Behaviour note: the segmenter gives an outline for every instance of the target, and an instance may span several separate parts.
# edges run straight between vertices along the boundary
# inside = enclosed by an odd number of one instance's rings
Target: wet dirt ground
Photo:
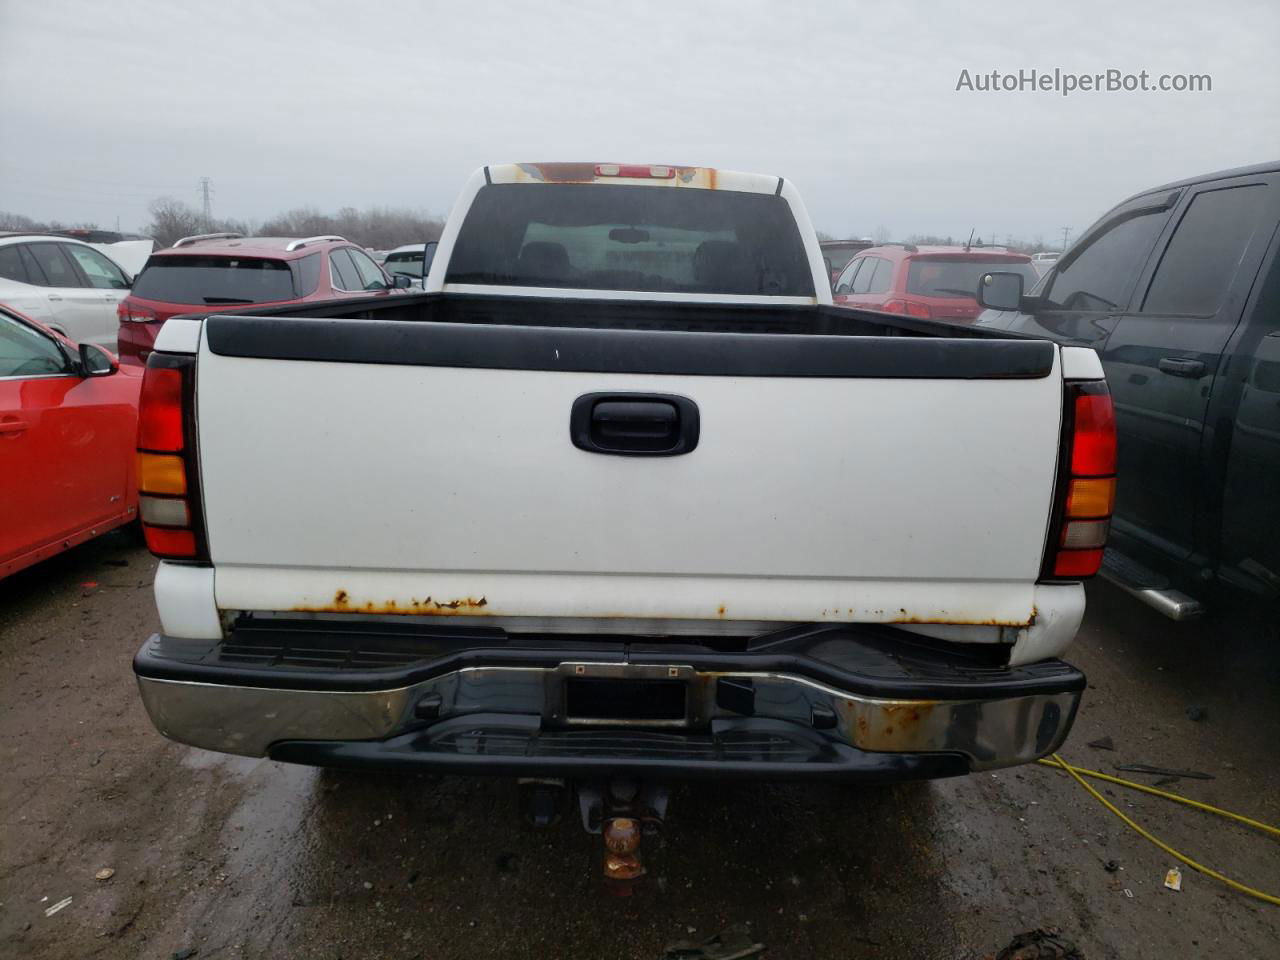
[[[650,877],[630,900],[607,897],[596,880],[598,850],[572,817],[543,832],[524,827],[516,816],[515,786],[507,780],[346,774],[219,756],[168,742],[151,729],[129,670],[131,655],[157,624],[149,588],[155,562],[124,535],[111,535],[0,584],[0,958],[199,958],[634,958],[657,960],[676,939],[701,940],[732,924],[748,924],[771,958],[977,958],[993,954],[1019,932],[1054,925],[1089,958],[1264,957],[1280,952],[1280,911],[1186,869],[1181,893],[1162,887],[1173,860],[1125,828],[1062,773],[1034,766],[933,783],[871,789],[771,785],[729,789],[688,785],[675,790],[663,844],[649,847]],[[1090,689],[1064,755],[1082,766],[1110,770],[1115,763],[1137,762],[1204,771],[1214,780],[1182,780],[1168,788],[1273,823],[1280,823],[1280,648],[1275,625],[1217,622],[1174,626],[1104,584],[1091,585],[1087,624],[1070,657],[1090,675]],[[1111,798],[1166,841],[1248,884],[1280,894],[1280,840],[1119,787],[1108,787]],[[1085,746],[1103,735],[1113,738],[1113,753]]]

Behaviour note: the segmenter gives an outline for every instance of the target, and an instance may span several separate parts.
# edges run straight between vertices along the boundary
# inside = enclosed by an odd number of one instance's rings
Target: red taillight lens
[[[184,446],[182,397],[183,391],[183,376],[179,369],[149,366],[145,371],[140,395],[138,445],[139,450],[180,452]]]
[[[193,559],[196,555],[196,544],[193,532],[189,530],[161,528],[144,524],[144,536],[150,552],[163,559]]]
[[[884,312],[892,313],[927,319],[931,317],[931,312],[928,305],[921,303],[904,299],[893,299],[886,302],[880,309]]]
[[[1104,384],[1099,384],[1102,393],[1081,390],[1076,393],[1074,406],[1075,420],[1072,442],[1071,467],[1073,476],[1099,476],[1114,475],[1116,471],[1116,434],[1113,404]]]
[[[1065,468],[1060,474],[1054,520],[1054,535],[1044,563],[1043,575],[1050,578],[1076,580],[1095,575],[1100,568],[1115,496],[1116,438],[1114,411],[1108,389],[1104,381],[1067,383],[1064,425],[1066,432],[1063,442]]]
[[[137,474],[141,518],[147,545],[162,560],[208,561],[208,553],[199,505],[193,424],[190,407],[194,399],[194,357],[152,353],[147,362],[139,401]]]
[[[157,319],[155,312],[147,308],[131,305],[127,299],[120,302],[117,307],[117,318],[123,322],[151,322]]]
[[[1058,552],[1054,560],[1053,577],[1067,579],[1081,579],[1095,576],[1101,566],[1104,551],[1100,548],[1079,550],[1063,550]]]

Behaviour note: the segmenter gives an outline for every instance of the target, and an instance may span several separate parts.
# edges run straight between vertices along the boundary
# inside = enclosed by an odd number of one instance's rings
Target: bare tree
[[[42,232],[69,229],[67,225],[58,220],[46,221],[38,221],[34,219],[20,214],[0,210],[0,231]],[[73,228],[98,229],[98,225],[92,222],[82,221],[68,225]]]
[[[297,208],[278,215],[260,225],[254,222],[231,219],[214,219],[206,227],[200,211],[183,201],[167,195],[154,199],[149,206],[150,222],[140,231],[154,239],[159,247],[171,246],[178,238],[209,232],[237,232],[245,235],[300,237],[330,234],[340,235],[363,246],[384,249],[407,243],[423,242],[438,239],[444,226],[443,219],[421,211],[402,208],[370,208],[362,211],[350,206],[342,208],[335,214],[326,214],[313,207]],[[68,225],[55,221],[42,222],[18,213],[0,211],[0,231],[42,231],[66,229]],[[98,229],[97,223],[77,222],[69,226]]]
[[[873,236],[874,239],[877,244],[884,244],[890,239],[891,235],[890,231],[885,226],[881,225],[876,227]]]
[[[169,246],[179,238],[210,232],[233,232],[248,235],[254,232],[252,223],[230,219],[212,219],[206,228],[202,214],[184,202],[171,197],[161,197],[153,201],[149,207],[151,222],[142,231],[154,239],[159,247]]]
[[[151,221],[144,231],[153,238],[158,246],[170,246],[179,238],[200,233],[202,229],[201,215],[187,204],[172,197],[162,197],[153,201],[149,207]]]
[[[403,209],[373,208],[362,211],[346,206],[330,216],[310,207],[291,210],[267,220],[260,228],[263,235],[284,236],[303,236],[335,234],[366,247],[384,249],[405,243],[422,242],[438,239],[443,227],[443,221],[424,212]]]

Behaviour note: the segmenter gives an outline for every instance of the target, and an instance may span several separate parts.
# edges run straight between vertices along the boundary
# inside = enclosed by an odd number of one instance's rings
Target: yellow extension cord
[[[1233,889],[1260,900],[1280,906],[1280,897],[1249,887],[1191,859],[1155,837],[1120,810],[1084,779],[1085,775],[1167,799],[1233,820],[1279,837],[1280,829],[1235,813],[1152,787],[1097,771],[1076,767],[1065,762],[1056,752],[1052,759],[1039,759],[1038,763],[1065,771],[1077,781],[1082,787],[1133,830],[1169,855],[1197,871],[1216,879]]]

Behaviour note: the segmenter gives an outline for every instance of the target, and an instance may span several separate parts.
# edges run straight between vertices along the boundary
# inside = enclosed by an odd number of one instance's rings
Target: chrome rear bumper
[[[629,656],[575,659],[567,651],[541,650],[542,663],[505,663],[503,650],[469,650],[466,666],[442,657],[407,672],[412,681],[370,690],[368,671],[335,670],[325,689],[307,689],[314,681],[290,686],[291,671],[283,667],[246,676],[243,669],[192,668],[189,676],[145,646],[135,663],[143,702],[160,733],[186,744],[222,752],[321,763],[344,763],[541,772],[590,760],[614,768],[632,761],[677,775],[700,769],[771,774],[856,772],[860,762],[890,758],[951,758],[935,770],[903,768],[903,778],[987,769],[1029,762],[1058,749],[1071,727],[1085,678],[1059,661],[1013,670],[989,667],[929,681],[850,674],[816,658],[812,648],[793,655],[673,651],[664,663],[652,647],[642,663]],[[567,681],[663,681],[683,688],[679,713],[637,719],[585,714],[566,699]]]

